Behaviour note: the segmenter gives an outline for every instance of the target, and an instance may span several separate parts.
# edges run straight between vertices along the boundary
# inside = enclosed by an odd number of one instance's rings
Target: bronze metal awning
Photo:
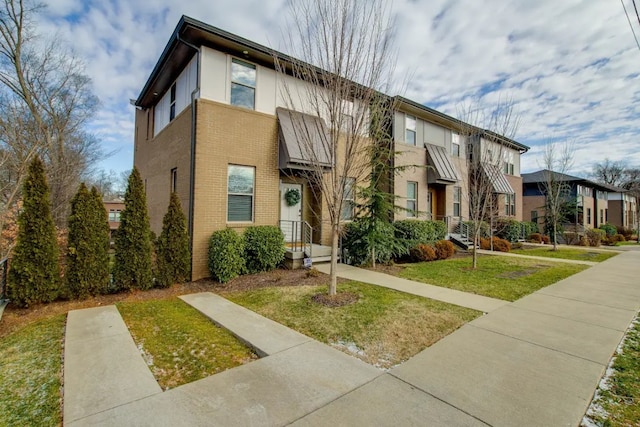
[[[276,111],[279,123],[279,169],[291,169],[312,170],[317,168],[330,169],[332,165],[327,131],[324,120],[318,117],[278,107]]]
[[[445,148],[443,147],[430,144],[425,144],[427,151],[427,163],[430,167],[427,174],[427,184],[433,184],[437,183],[442,184],[451,184],[459,181],[460,179],[456,169],[451,160]]]
[[[502,172],[497,165],[489,164],[491,163],[481,162],[482,168],[485,174],[491,183],[493,187],[493,192],[499,194],[514,194],[515,192],[507,180]]]

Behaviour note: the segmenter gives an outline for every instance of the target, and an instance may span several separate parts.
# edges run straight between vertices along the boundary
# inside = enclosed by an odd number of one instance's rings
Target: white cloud
[[[398,85],[407,80],[404,96],[454,115],[462,102],[478,95],[488,107],[506,97],[513,98],[522,117],[517,140],[534,147],[548,138],[571,139],[578,145],[573,173],[587,172],[593,163],[607,157],[640,165],[639,135],[640,131],[640,81],[638,66],[640,55],[620,4],[582,0],[554,0],[501,2],[485,0],[397,0],[393,5],[396,16],[398,58],[395,75]],[[40,23],[40,32],[45,35],[58,33],[65,38],[85,61],[97,95],[101,98],[103,107],[92,125],[102,139],[106,150],[119,149],[119,153],[105,163],[107,169],[128,169],[132,163],[133,135],[133,109],[127,102],[138,95],[181,15],[185,14],[259,43],[283,50],[282,34],[286,13],[284,1],[240,0],[195,0],[191,1],[159,0],[153,2],[54,0]],[[534,149],[521,160],[525,171],[538,169],[538,149]],[[640,25],[636,24],[636,32],[640,34]]]

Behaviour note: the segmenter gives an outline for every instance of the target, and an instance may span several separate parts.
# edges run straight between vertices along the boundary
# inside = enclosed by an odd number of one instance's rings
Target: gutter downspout
[[[194,227],[195,176],[195,168],[196,130],[196,95],[200,90],[200,75],[201,49],[194,45],[180,38],[179,31],[176,35],[177,41],[195,50],[196,52],[196,86],[191,93],[191,139],[190,143],[191,153],[190,183],[189,198],[188,232],[190,237],[189,246],[191,256],[190,265],[190,278],[192,281],[193,275],[193,249]]]

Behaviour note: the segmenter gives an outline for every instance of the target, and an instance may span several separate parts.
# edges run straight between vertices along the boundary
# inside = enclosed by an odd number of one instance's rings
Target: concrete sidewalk
[[[640,308],[640,252],[629,251],[512,303],[506,303],[466,325],[392,370],[384,372],[210,293],[183,296],[184,300],[252,346],[265,356],[259,360],[162,393],[149,381],[150,373],[129,337],[125,334],[115,306],[69,313],[65,353],[65,425],[161,426],[188,425],[285,425],[314,426],[341,425],[530,426],[578,425],[603,373],[624,332]],[[140,382],[140,389],[125,386]]]
[[[431,285],[402,278],[345,264],[338,264],[338,276],[347,279],[384,287],[415,295],[429,298],[440,301],[489,313],[509,303],[510,302],[438,286]],[[320,264],[315,267],[321,272],[329,274],[330,270],[330,264]]]

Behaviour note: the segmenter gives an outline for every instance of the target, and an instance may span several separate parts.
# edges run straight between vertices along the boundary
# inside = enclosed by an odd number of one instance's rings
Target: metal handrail
[[[313,230],[310,224],[306,221],[279,220],[279,228],[283,233],[287,242],[287,247],[294,252],[302,252],[306,253],[308,257],[312,257],[312,246]]]

